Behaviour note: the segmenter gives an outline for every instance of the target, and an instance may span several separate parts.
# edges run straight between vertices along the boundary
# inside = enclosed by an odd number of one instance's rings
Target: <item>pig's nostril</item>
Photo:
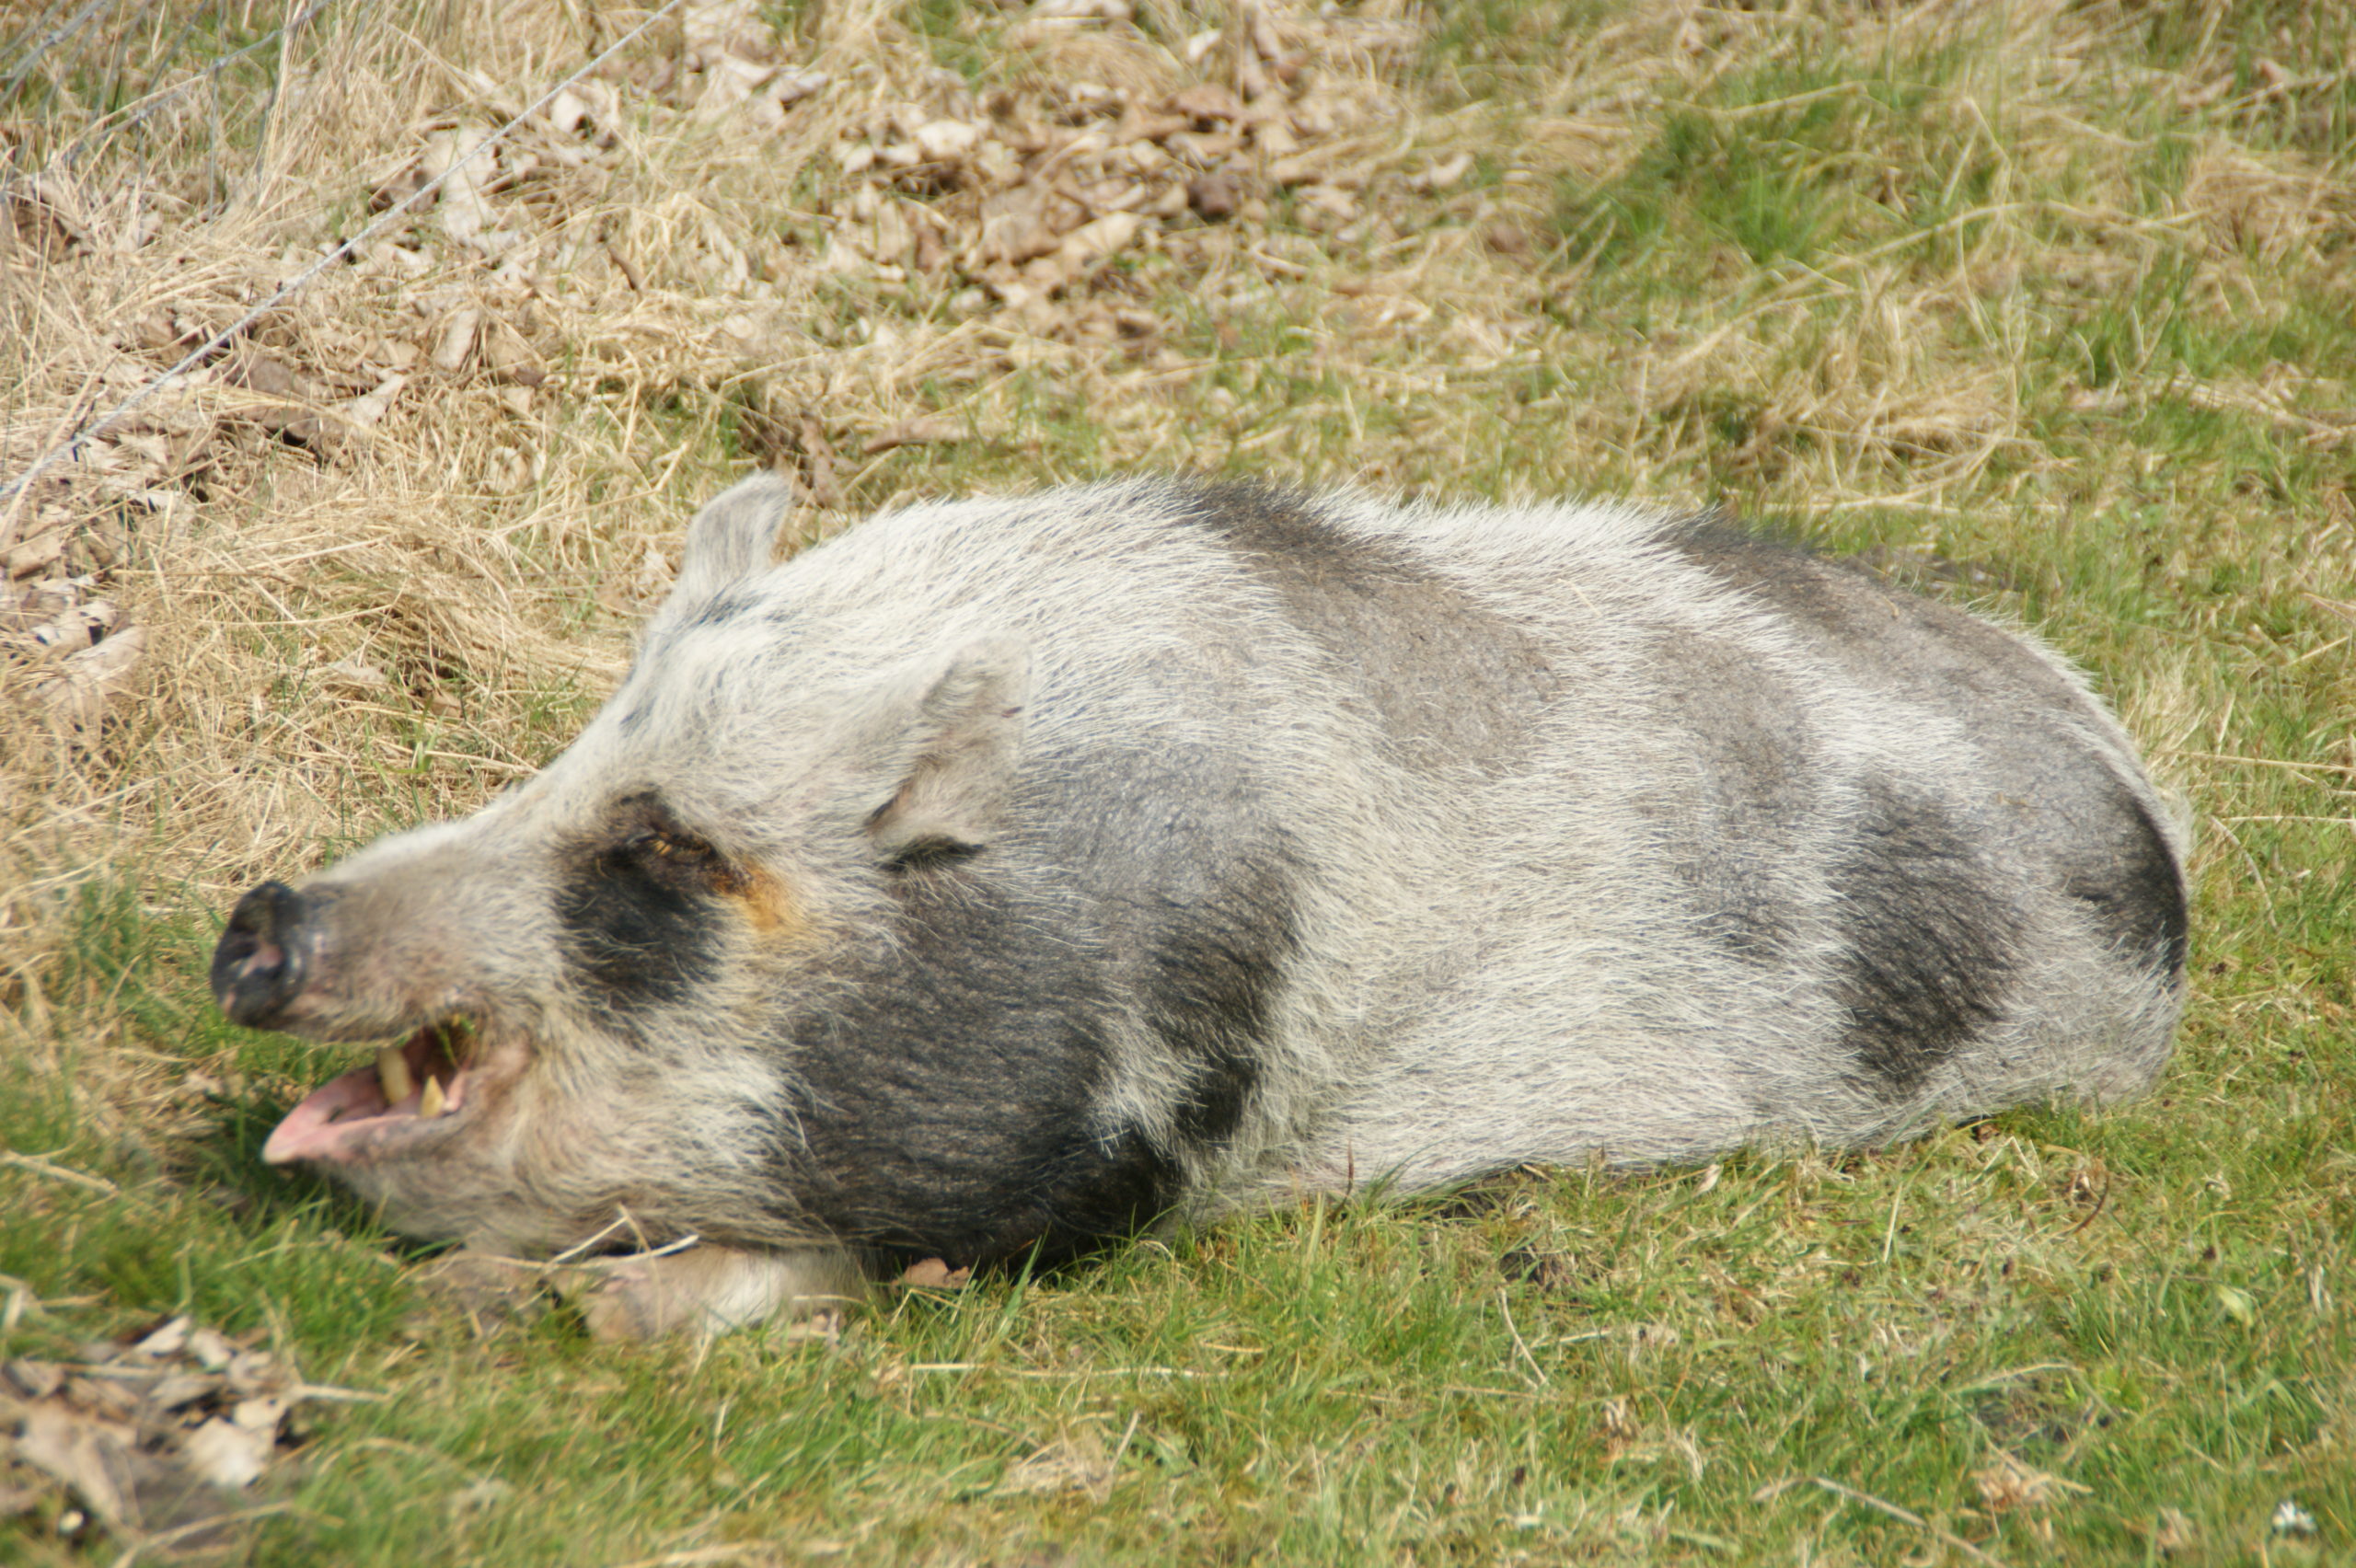
[[[307,976],[306,935],[309,910],[302,895],[283,883],[271,882],[250,890],[235,906],[210,965],[212,987],[222,1009],[236,1022],[255,1026],[266,1026],[299,994]]]
[[[237,962],[235,975],[237,979],[265,978],[283,966],[284,957],[283,950],[275,945],[265,943]]]

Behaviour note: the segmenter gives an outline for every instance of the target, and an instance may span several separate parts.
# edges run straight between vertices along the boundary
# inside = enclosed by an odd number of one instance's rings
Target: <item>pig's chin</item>
[[[263,1160],[275,1166],[304,1161],[345,1166],[367,1163],[445,1141],[466,1131],[483,1113],[487,1091],[512,1073],[500,1071],[510,1054],[476,1043],[472,1030],[456,1020],[424,1026],[396,1050],[382,1051],[370,1064],[329,1080],[307,1095],[273,1130],[262,1150]]]

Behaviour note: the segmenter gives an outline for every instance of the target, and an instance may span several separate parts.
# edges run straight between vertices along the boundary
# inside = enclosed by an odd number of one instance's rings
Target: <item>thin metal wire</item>
[[[54,161],[57,167],[70,167],[93,140],[108,138],[136,127],[186,91],[213,80],[222,72],[254,52],[273,45],[289,28],[300,29],[327,8],[334,0],[312,0],[302,12],[288,22],[272,29],[244,46],[212,62],[204,70],[153,95],[136,112],[117,122],[94,125],[64,148]],[[191,19],[167,55],[176,54],[195,23]]]
[[[499,144],[529,118],[676,9],[685,0],[668,0],[638,26],[538,98],[451,165],[449,168],[398,202],[361,231],[338,244],[229,326],[188,352],[182,359],[93,421],[82,423],[73,434],[54,444],[0,491],[0,505],[10,504],[26,492],[52,464],[109,430],[169,382],[203,362],[395,221],[487,151]]]
[[[8,41],[12,49],[21,42],[25,51],[14,58],[11,64],[12,75],[16,66],[35,58],[50,45],[41,38],[41,30],[64,9],[67,0],[53,0],[18,38]]]
[[[58,45],[79,33],[98,12],[109,5],[120,4],[120,0],[89,0],[78,13],[46,37],[37,40],[14,68],[5,82],[0,82],[0,99],[11,96],[44,56]]]

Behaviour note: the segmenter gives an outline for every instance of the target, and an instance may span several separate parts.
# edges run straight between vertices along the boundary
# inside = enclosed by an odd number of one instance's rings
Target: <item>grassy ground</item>
[[[301,1407],[241,1551],[266,1562],[2345,1562],[2356,1550],[2356,21],[2306,3],[1669,6],[1571,0],[1246,11],[1141,0],[1129,21],[1048,22],[1016,8],[690,6],[499,147],[474,187],[393,222],[364,249],[0,513],[23,587],[84,572],[150,640],[100,724],[60,726],[20,640],[0,691],[0,1352],[54,1362],[182,1312],[375,1401]],[[830,1334],[593,1348],[563,1315],[485,1323],[417,1288],[414,1254],[326,1188],[258,1165],[273,1118],[339,1055],[224,1025],[202,980],[219,915],[237,888],[486,795],[552,754],[611,681],[693,502],[757,461],[801,476],[810,537],[901,497],[1151,467],[1245,472],[1471,496],[1590,491],[1727,504],[2037,628],[2091,669],[2198,819],[2196,1000],[2160,1094],[2116,1113],[2025,1113],[1856,1158],[1750,1159],[1643,1177],[1521,1172],[1442,1203],[1283,1213],[1133,1249],[1058,1278],[909,1293]],[[333,6],[284,40],[280,8],[175,3],[109,9],[1,4],[0,481],[215,330],[642,17],[566,5]],[[0,1559],[112,1562],[124,1545],[25,1467],[0,1471]],[[1267,112],[1148,124],[1171,92],[1208,83]],[[895,159],[944,118],[982,131],[944,158]],[[1059,136],[1073,197],[1019,172]],[[728,59],[781,71],[729,103]]]

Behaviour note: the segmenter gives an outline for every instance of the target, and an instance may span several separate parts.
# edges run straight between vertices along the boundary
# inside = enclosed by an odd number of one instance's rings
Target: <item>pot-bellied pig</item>
[[[773,564],[788,488],[754,478],[705,508],[622,686],[560,757],[470,818],[394,836],[297,886],[260,885],[236,906],[212,978],[232,1019],[328,1041],[407,1040],[304,1099],[268,1139],[265,1159],[322,1167],[411,1233],[543,1255],[601,1235],[683,1251],[612,1262],[596,1309],[618,1331],[732,1323],[837,1294],[909,1259],[1055,1261],[1166,1217],[1351,1187],[1412,1192],[1532,1161],[1654,1165],[1765,1140],[1856,1147],[2025,1101],[2131,1096],[2162,1070],[2182,999],[2187,932],[2178,831],[2124,735],[2069,666],[2022,635],[1719,523],[1621,506],[1410,507],[1242,485],[1141,481],[900,510]]]

